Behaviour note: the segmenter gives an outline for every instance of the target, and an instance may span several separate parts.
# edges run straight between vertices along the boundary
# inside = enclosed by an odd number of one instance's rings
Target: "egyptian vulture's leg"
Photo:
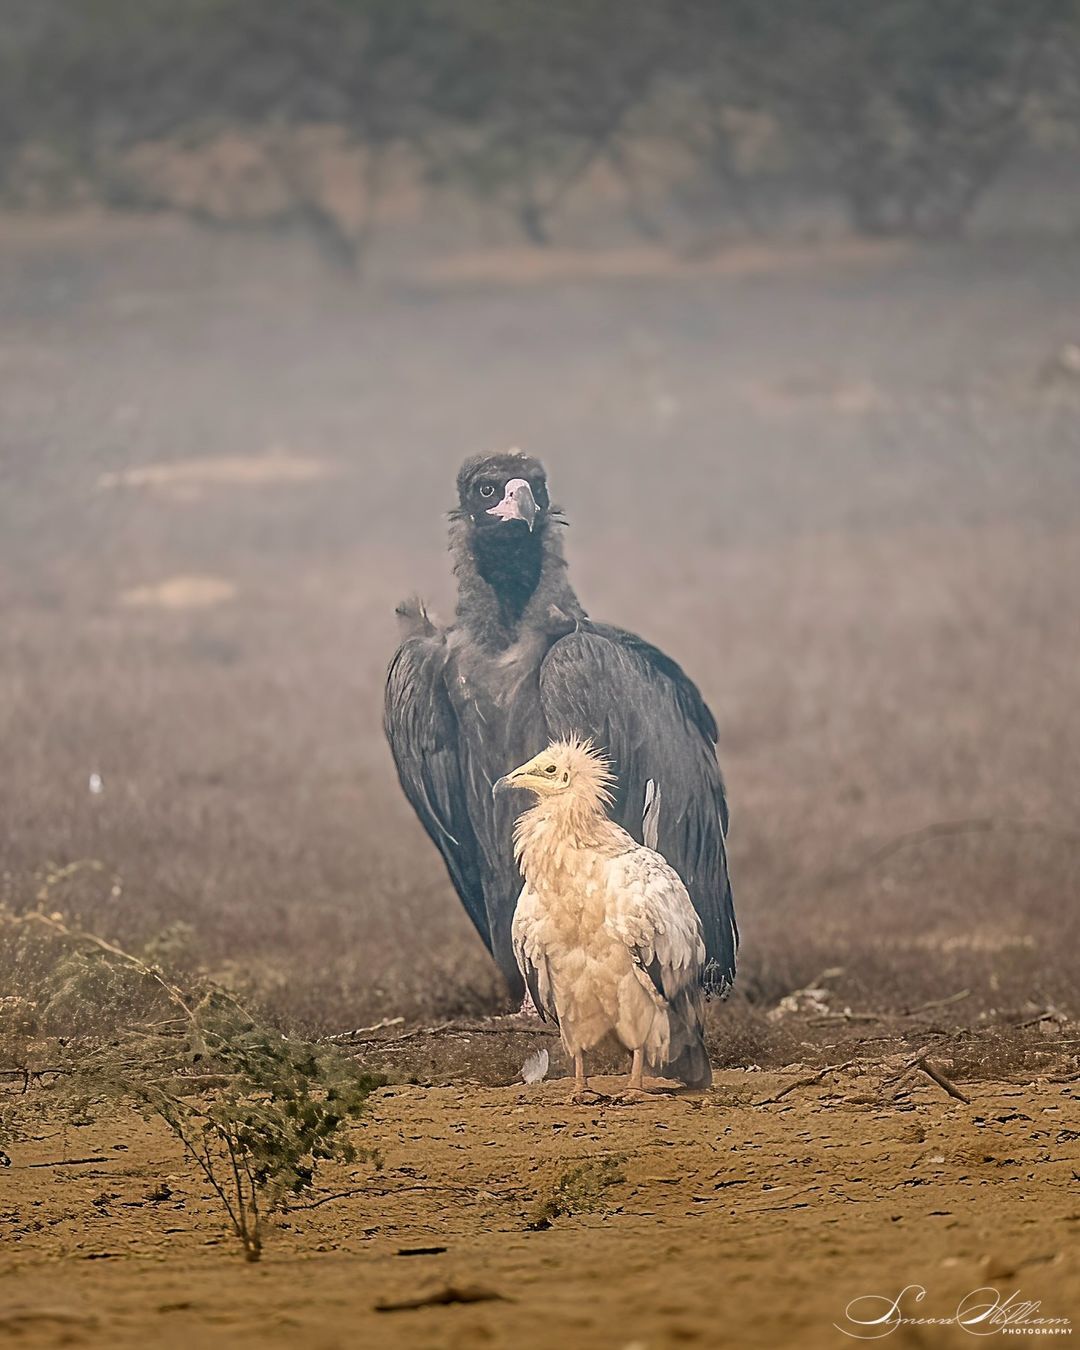
[[[575,1074],[575,1089],[571,1101],[577,1104],[593,1104],[606,1100],[604,1095],[589,1088],[588,1081],[585,1071],[584,1054],[580,1049],[574,1054]]]
[[[630,1104],[642,1101],[648,1095],[644,1085],[644,1049],[640,1047],[633,1051],[632,1065],[625,1089],[621,1092],[616,1100],[625,1104]]]
[[[578,1094],[582,1094],[588,1091],[588,1083],[585,1071],[583,1051],[579,1050],[575,1052],[575,1089]]]
[[[628,1086],[631,1091],[644,1091],[643,1073],[644,1069],[644,1047],[639,1047],[633,1051],[633,1057]]]

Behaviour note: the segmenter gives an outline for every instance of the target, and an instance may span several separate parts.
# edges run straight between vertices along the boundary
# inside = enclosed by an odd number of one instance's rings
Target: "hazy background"
[[[444,530],[459,461],[515,444],[542,458],[566,514],[572,579],[591,614],[641,632],[684,664],[716,711],[734,815],[730,843],[743,950],[738,1000],[759,1011],[812,981],[831,989],[829,1010],[900,1010],[966,990],[957,1018],[1015,1021],[1074,1005],[1080,871],[1080,606],[1080,11],[1073,3],[606,3],[200,0],[189,4],[0,2],[0,716],[3,901],[61,907],[92,928],[245,987],[288,1023],[330,1031],[392,1015],[435,1017],[502,1008],[492,968],[396,783],[380,726],[397,600],[418,589],[444,617],[453,606]]]

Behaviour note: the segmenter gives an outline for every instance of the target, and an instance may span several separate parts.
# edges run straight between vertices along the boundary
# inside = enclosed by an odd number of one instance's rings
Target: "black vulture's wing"
[[[696,687],[675,662],[637,636],[616,628],[587,621],[552,646],[540,670],[541,699],[548,733],[554,738],[575,734],[590,737],[611,756],[618,781],[613,816],[635,839],[658,851],[679,874],[701,919],[706,949],[705,988],[723,993],[734,979],[738,939],[725,846],[728,816],[724,786],[716,757],[717,725]]]
[[[402,644],[389,666],[386,688],[384,726],[404,793],[442,856],[456,890],[475,927],[490,950],[491,940],[479,868],[480,853],[467,809],[460,757],[458,723],[444,684],[445,644],[441,636],[412,636]]]
[[[514,956],[534,1007],[542,1020],[551,1020],[555,1025],[559,1025],[558,1009],[555,1003],[551,973],[544,941],[544,914],[535,894],[527,884],[522,889],[516,905],[512,927],[512,941]]]

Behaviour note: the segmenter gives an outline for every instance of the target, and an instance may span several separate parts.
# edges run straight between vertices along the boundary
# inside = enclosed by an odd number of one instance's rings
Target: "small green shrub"
[[[549,1190],[537,1197],[529,1216],[528,1227],[532,1229],[545,1229],[559,1216],[594,1212],[604,1207],[604,1193],[611,1187],[626,1180],[623,1168],[626,1161],[625,1155],[606,1155],[599,1158],[585,1160],[560,1172]]]
[[[20,1018],[76,1012],[86,1002],[97,1004],[104,996],[141,1011],[141,1019],[118,1034],[81,1045],[79,1055],[68,1057],[58,1080],[69,1109],[83,1114],[96,1103],[129,1101],[145,1116],[163,1120],[183,1146],[186,1156],[215,1193],[249,1261],[261,1255],[265,1217],[287,1198],[308,1188],[319,1163],[332,1159],[353,1162],[358,1154],[342,1127],[360,1114],[379,1077],[364,1074],[340,1049],[288,1037],[247,1010],[233,995],[205,980],[180,988],[159,967],[97,936],[72,928],[60,914],[36,911],[24,915],[0,914],[6,941],[33,954],[35,969],[45,974],[34,1010],[20,1009]],[[52,944],[51,967],[44,959],[43,948]]]

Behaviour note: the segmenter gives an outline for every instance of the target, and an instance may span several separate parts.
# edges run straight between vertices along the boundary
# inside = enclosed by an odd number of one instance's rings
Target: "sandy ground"
[[[694,264],[660,249],[421,251],[400,234],[386,240],[364,281],[334,275],[299,243],[127,218],[60,222],[0,219],[0,583],[8,659],[0,670],[0,735],[13,772],[0,775],[4,896],[24,907],[48,864],[98,858],[104,871],[72,878],[51,900],[86,926],[205,965],[309,1032],[335,1031],[399,1013],[423,1019],[500,1010],[492,969],[397,786],[380,728],[382,687],[400,598],[419,590],[443,618],[453,607],[444,522],[461,458],[516,442],[543,458],[567,516],[570,574],[591,614],[642,633],[682,662],[716,710],[733,813],[730,847],[743,946],[739,993],[767,1005],[832,968],[836,1003],[878,1012],[969,989],[965,1020],[1070,1006],[1076,977],[1058,955],[1077,942],[1080,859],[1071,804],[1080,792],[1075,577],[1080,567],[1080,381],[1046,366],[1077,333],[1080,251],[1067,239],[1000,239],[938,248],[844,243],[735,248]]]
[[[639,249],[594,254],[487,249],[433,258],[396,237],[364,282],[333,276],[302,246],[238,235],[209,236],[169,221],[0,221],[0,593],[6,658],[0,667],[0,900],[20,910],[42,898],[82,925],[180,968],[208,970],[289,1027],[321,1035],[403,1016],[411,1025],[506,1011],[490,965],[396,785],[379,726],[382,685],[399,599],[419,588],[444,617],[452,604],[444,519],[461,457],[516,442],[544,458],[568,518],[573,581],[594,616],[639,630],[685,664],[715,708],[733,807],[731,850],[743,946],[737,993],[709,1024],[719,1087],[708,1097],[588,1110],[565,1106],[565,1084],[507,1089],[524,1057],[520,1038],[477,1047],[374,1048],[395,1077],[436,1084],[385,1088],[360,1133],[385,1156],[383,1171],[319,1177],[320,1191],[368,1189],[286,1217],[259,1267],[246,1267],[169,1139],[127,1116],[64,1132],[34,1083],[45,1116],[0,1171],[0,1337],[16,1345],[598,1347],[838,1345],[849,1300],[925,1285],[916,1313],[943,1317],[986,1281],[1080,1320],[1075,1250],[1077,1145],[1076,1068],[1080,625],[1080,384],[1053,360],[1078,334],[1080,255],[1075,239],[1001,236],[953,246],[756,248],[698,264]],[[925,1085],[897,1104],[847,1073],[755,1108],[800,1073],[777,1068],[912,1052],[927,1040],[972,1104]],[[580,1159],[609,1162],[622,1179],[540,1230],[527,1226]],[[379,1313],[375,1306],[456,1286],[500,1295],[480,1303]],[[894,1345],[966,1346],[967,1331],[901,1326]],[[24,1004],[39,994],[34,970],[2,967]],[[37,1008],[42,1036],[67,1033],[69,1013]],[[77,1029],[107,1031],[110,1008],[82,1007]],[[3,1084],[18,1092],[18,1033]]]
[[[967,1084],[970,1105],[950,1099],[928,1081],[886,1106],[871,1073],[846,1072],[759,1106],[800,1077],[727,1072],[706,1096],[660,1097],[635,1105],[568,1106],[566,1081],[506,1088],[397,1086],[380,1090],[356,1140],[382,1154],[383,1165],[325,1175],[310,1202],[343,1191],[360,1191],[282,1216],[271,1230],[262,1264],[245,1265],[203,1186],[193,1180],[170,1136],[125,1116],[21,1144],[1,1179],[0,1333],[17,1346],[248,1346],[530,1347],[838,1346],[849,1301],[874,1294],[893,1301],[908,1284],[925,1286],[925,1300],[907,1297],[904,1315],[950,1317],[968,1293],[985,1286],[1041,1302],[1041,1316],[1073,1317],[1080,1312],[1077,1176],[1080,1157],[1076,1084]],[[579,1197],[584,1210],[544,1220],[545,1202],[569,1168],[608,1159],[616,1180]],[[894,1345],[948,1347],[969,1344],[967,1329],[898,1327]],[[382,1306],[445,1294],[450,1289],[482,1301],[391,1310]]]

